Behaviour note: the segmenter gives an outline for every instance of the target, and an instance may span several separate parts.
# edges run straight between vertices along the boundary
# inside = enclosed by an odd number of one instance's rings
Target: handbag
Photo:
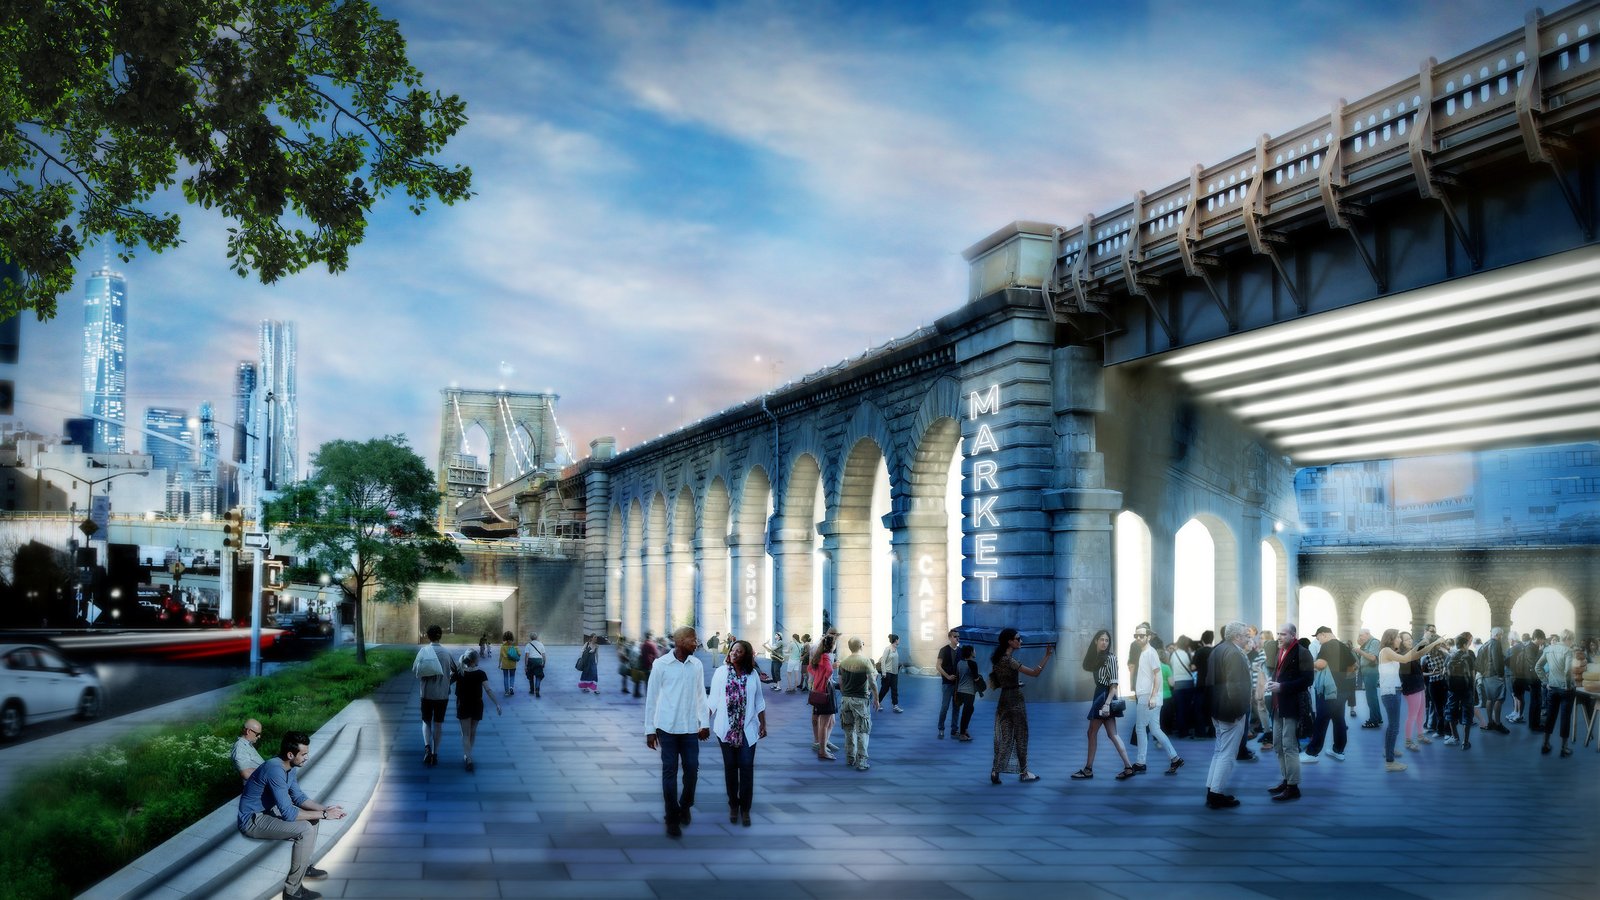
[[[1123,717],[1126,710],[1126,701],[1119,698],[1114,698],[1109,702],[1110,717]]]
[[[814,707],[819,707],[827,704],[831,690],[826,684],[819,687],[815,687],[808,695],[808,703]]]

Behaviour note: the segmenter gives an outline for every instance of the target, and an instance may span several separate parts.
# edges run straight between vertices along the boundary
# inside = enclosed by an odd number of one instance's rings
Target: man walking
[[[1382,712],[1378,697],[1378,673],[1377,666],[1380,643],[1371,633],[1370,628],[1362,627],[1359,632],[1357,644],[1354,649],[1358,658],[1359,679],[1368,707],[1368,717],[1361,727],[1365,729],[1376,729],[1383,725]]]
[[[938,718],[938,738],[943,739],[945,735],[945,720],[947,708],[952,714],[952,725],[956,725],[954,718],[955,707],[954,703],[955,691],[959,681],[957,669],[958,661],[959,634],[955,628],[947,632],[947,646],[940,649],[937,657],[936,666],[941,679],[941,700]]]
[[[1169,757],[1169,767],[1164,774],[1174,775],[1184,763],[1161,728],[1160,717],[1163,700],[1164,686],[1159,653],[1150,644],[1151,631],[1147,623],[1136,628],[1134,639],[1140,649],[1135,672],[1135,690],[1136,696],[1134,734],[1140,738],[1133,768],[1140,773],[1147,771],[1146,759],[1151,742],[1157,742]]]
[[[424,765],[436,765],[445,715],[449,702],[451,678],[459,669],[454,657],[439,644],[443,629],[437,625],[431,625],[427,632],[429,643],[418,650],[413,666],[414,675],[419,679],[421,692],[421,708],[425,745]]]
[[[339,806],[324,806],[310,799],[299,787],[296,770],[309,759],[309,735],[291,731],[283,736],[278,757],[259,766],[245,782],[239,803],[237,829],[247,837],[260,840],[286,840],[292,842],[291,866],[283,887],[283,896],[289,900],[316,900],[322,894],[302,887],[302,880],[325,878],[328,873],[310,865],[316,842],[317,822],[323,819],[343,819],[346,812]]]
[[[871,727],[871,712],[875,709],[882,710],[875,679],[876,671],[872,661],[862,655],[863,642],[858,636],[848,639],[849,655],[840,661],[837,669],[841,696],[839,715],[846,739],[846,765],[861,771],[868,771],[867,751]]]
[[[1248,659],[1244,650],[1248,630],[1243,623],[1235,621],[1224,626],[1222,643],[1213,650],[1208,661],[1208,673],[1210,677],[1212,725],[1216,735],[1212,761],[1208,771],[1206,805],[1210,809],[1224,809],[1240,806],[1240,800],[1225,792],[1235,764],[1237,747],[1242,739],[1252,697],[1252,685]],[[1180,760],[1173,763],[1172,771],[1176,770]]]
[[[666,831],[672,837],[681,836],[681,828],[690,824],[697,780],[699,742],[710,737],[710,718],[703,665],[693,653],[698,642],[694,627],[682,626],[672,633],[673,651],[656,661],[651,669],[646,694],[644,727],[647,747],[660,752]],[[677,787],[680,763],[683,773],[681,795]]]
[[[541,687],[545,672],[546,654],[546,648],[539,640],[538,632],[530,632],[529,638],[524,648],[524,665],[530,691],[536,699],[541,696]]]
[[[888,643],[877,662],[879,673],[882,680],[881,696],[888,698],[895,713],[904,712],[898,704],[898,681],[901,664],[898,647],[899,635],[892,633],[888,635]]]
[[[1314,665],[1308,650],[1299,645],[1297,626],[1290,622],[1280,629],[1280,649],[1267,690],[1273,694],[1274,714],[1274,746],[1282,776],[1281,783],[1270,790],[1274,801],[1292,801],[1300,798],[1301,765],[1298,732],[1301,719],[1309,714],[1309,709],[1303,709],[1302,704],[1309,706],[1306,694],[1313,679]]]
[[[262,726],[257,720],[249,719],[243,725],[240,736],[236,740],[230,751],[230,759],[239,772],[242,780],[247,780],[264,761],[255,747],[262,734]]]
[[[1348,737],[1347,723],[1341,713],[1341,683],[1356,666],[1356,658],[1349,647],[1335,637],[1331,628],[1325,625],[1317,628],[1312,647],[1317,648],[1314,665],[1313,695],[1315,714],[1310,743],[1300,758],[1303,765],[1319,761],[1330,724],[1333,732],[1333,746],[1328,755],[1339,762],[1344,760]]]

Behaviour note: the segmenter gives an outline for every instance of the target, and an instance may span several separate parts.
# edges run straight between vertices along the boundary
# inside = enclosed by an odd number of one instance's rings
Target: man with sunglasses
[[[255,747],[261,736],[262,726],[257,720],[249,719],[243,725],[241,733],[230,750],[230,759],[239,772],[242,781],[248,780],[254,771],[262,764],[263,759]]]

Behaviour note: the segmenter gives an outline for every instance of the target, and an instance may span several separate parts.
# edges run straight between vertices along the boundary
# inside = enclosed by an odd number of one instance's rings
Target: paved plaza
[[[1476,734],[1470,752],[1435,744],[1403,757],[1405,773],[1383,772],[1381,730],[1352,729],[1347,761],[1306,766],[1302,801],[1272,804],[1265,790],[1280,780],[1272,759],[1238,765],[1233,786],[1244,806],[1217,812],[1203,807],[1211,741],[1178,741],[1188,766],[1164,778],[1161,751],[1152,748],[1150,773],[1118,783],[1116,754],[1102,739],[1093,781],[1068,780],[1084,760],[1086,703],[1031,704],[1031,765],[1042,781],[988,783],[994,702],[979,701],[969,744],[935,738],[938,687],[931,678],[902,678],[902,715],[885,710],[875,718],[868,773],[817,760],[809,748],[809,710],[802,695],[769,694],[769,738],[758,744],[753,828],[730,825],[716,741],[703,744],[694,822],[678,840],[664,834],[658,758],[643,742],[641,701],[620,692],[614,665],[602,667],[602,695],[579,694],[575,685],[577,647],[554,648],[542,700],[527,696],[523,680],[502,717],[490,710],[478,737],[475,774],[462,769],[453,706],[438,767],[423,767],[416,683],[403,676],[375,696],[384,716],[386,766],[378,789],[350,831],[320,864],[333,875],[313,887],[332,897],[812,898],[1065,897],[1211,898],[1550,897],[1593,898],[1600,883],[1600,754],[1593,743],[1566,759],[1538,754],[1538,738],[1513,725],[1513,735]]]

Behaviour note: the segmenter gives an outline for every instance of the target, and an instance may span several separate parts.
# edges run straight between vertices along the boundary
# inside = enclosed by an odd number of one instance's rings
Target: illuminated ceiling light
[[[1206,395],[1215,399],[1231,399],[1272,393],[1296,387],[1396,368],[1443,357],[1463,356],[1501,346],[1577,329],[1600,327],[1600,308],[1567,315],[1395,352],[1376,354],[1360,360],[1302,371],[1280,377],[1255,381],[1212,392]],[[1589,337],[1591,348],[1600,344],[1595,337]]]
[[[1593,285],[1582,285],[1562,292],[1541,294],[1514,302],[1486,305],[1456,314],[1425,318],[1412,323],[1371,330],[1333,339],[1308,341],[1304,344],[1270,353],[1256,353],[1239,360],[1186,370],[1180,373],[1184,381],[1193,384],[1296,364],[1318,357],[1405,340],[1464,326],[1480,324],[1494,319],[1539,312],[1570,303],[1596,299],[1597,293]]]
[[[1524,397],[1502,402],[1403,418],[1368,422],[1358,425],[1281,436],[1276,440],[1281,446],[1290,447],[1398,432],[1412,432],[1423,429],[1433,429],[1489,420],[1509,420],[1532,413],[1546,413],[1556,410],[1579,408],[1594,404],[1597,399],[1596,391],[1586,389],[1538,397]]]
[[[1321,390],[1298,393],[1290,392],[1275,398],[1237,407],[1237,414],[1249,418],[1311,407],[1336,405],[1360,398],[1412,391],[1427,387],[1468,380],[1481,379],[1500,373],[1524,370],[1575,359],[1592,360],[1596,352],[1596,341],[1593,336],[1585,335],[1565,341],[1514,350],[1407,372],[1355,381]]]
[[[1503,423],[1409,438],[1325,447],[1294,454],[1295,462],[1302,464],[1421,455],[1429,451],[1526,439],[1533,440],[1545,435],[1600,432],[1600,410],[1512,423]]]
[[[1212,341],[1197,347],[1172,353],[1161,361],[1168,367],[1182,367],[1235,354],[1258,352],[1286,344],[1297,344],[1347,330],[1365,328],[1415,315],[1426,315],[1485,300],[1533,290],[1557,288],[1600,278],[1600,248],[1588,247],[1544,259],[1423,288],[1380,301],[1371,301],[1281,324],[1245,335]]]
[[[1258,427],[1269,432],[1283,432],[1308,427],[1324,426],[1417,409],[1435,409],[1440,407],[1532,392],[1541,392],[1586,383],[1594,385],[1600,391],[1600,363],[1551,370],[1528,375],[1497,379],[1435,391],[1406,393],[1396,397],[1369,403],[1344,406],[1258,422]]]

